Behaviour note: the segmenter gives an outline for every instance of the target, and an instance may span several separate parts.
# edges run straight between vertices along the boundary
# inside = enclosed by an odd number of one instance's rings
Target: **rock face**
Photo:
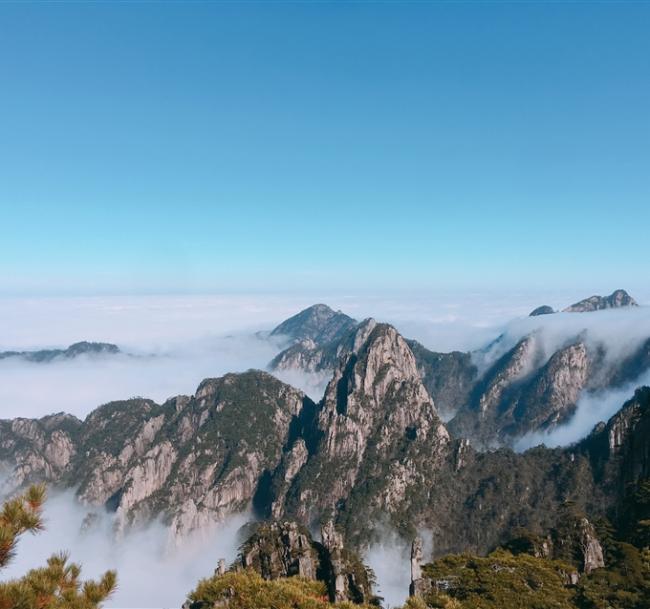
[[[476,381],[477,370],[472,361],[471,354],[459,352],[444,353],[432,352],[416,341],[406,340],[416,360],[418,372],[427,390],[434,401],[442,417],[446,420],[452,417],[466,400]],[[372,324],[377,324],[373,319],[367,319],[357,325],[356,323],[335,335],[334,339],[325,342],[320,338],[302,338],[282,351],[270,362],[269,367],[271,371],[299,370],[304,372],[333,374],[342,359],[355,350],[362,341],[360,330],[367,333]]]
[[[91,356],[108,355],[114,355],[120,353],[119,349],[115,344],[82,341],[71,345],[65,349],[48,349],[33,351],[8,351],[0,352],[0,359],[12,358],[13,357],[36,363],[46,363],[56,359],[69,359],[85,355]]]
[[[634,306],[638,306],[637,302],[624,290],[618,289],[608,296],[592,296],[570,306],[564,309],[564,312],[590,312],[600,310]]]
[[[533,334],[523,339],[489,368],[477,385],[469,399],[449,425],[450,429],[456,436],[470,438],[477,447],[486,448],[512,443],[518,438],[532,432],[549,430],[568,421],[573,414],[578,400],[582,392],[590,383],[594,366],[586,346],[580,337],[557,351],[545,362],[537,335]]]
[[[533,310],[529,315],[531,317],[543,315],[554,314],[555,310],[551,307],[547,305],[542,305]]]
[[[322,543],[314,541],[306,528],[294,522],[272,522],[259,524],[255,531],[240,548],[240,554],[231,569],[254,569],[265,579],[275,579],[283,577],[298,576],[311,580],[323,581],[326,585],[331,602],[340,602],[369,603],[373,598],[370,570],[365,566],[357,555],[344,547],[342,536],[330,521],[323,527],[321,533]]]
[[[241,547],[239,555],[234,565],[234,569],[252,569],[258,572],[264,579],[275,579],[283,577],[298,576],[313,580],[322,574],[321,557],[322,551],[312,538],[307,529],[294,522],[272,522],[260,524],[255,531]]]
[[[508,541],[505,547],[514,554],[527,553],[536,557],[557,560],[576,565],[582,573],[589,574],[594,570],[605,566],[603,551],[594,526],[584,515],[572,512],[571,507],[566,505],[561,507],[556,525],[552,530],[542,536],[525,533]]]
[[[409,596],[421,596],[430,590],[430,582],[427,578],[423,577],[422,567],[423,557],[423,542],[421,538],[417,537],[413,540],[411,547],[410,563],[411,579],[409,587]]]
[[[581,342],[576,342],[554,353],[549,360],[522,391],[513,412],[514,424],[513,435],[517,436],[529,430],[546,430],[565,422],[572,415],[581,392],[588,382],[590,364],[586,346]]]
[[[640,479],[650,477],[650,388],[644,387],[637,390],[632,398],[605,424],[598,425],[589,437],[584,440],[581,444],[589,454],[591,460],[595,465],[597,478],[610,484],[607,490],[610,495],[623,494],[629,485],[637,483]]]
[[[577,531],[579,538],[579,544],[582,560],[582,571],[587,574],[591,573],[594,569],[601,568],[605,566],[602,547],[598,539],[594,528],[587,518],[581,518],[578,523],[577,527]]]
[[[87,505],[116,512],[122,528],[160,516],[169,524],[172,535],[177,538],[191,531],[222,520],[230,513],[243,511],[257,497],[267,476],[279,466],[285,447],[297,432],[301,412],[316,407],[305,395],[264,372],[252,371],[203,381],[193,397],[179,396],[160,406],[149,400],[132,400],[110,403],[96,410],[83,422],[62,420],[48,426],[42,421],[1,422],[3,431],[0,458],[11,471],[9,482],[14,487],[40,478],[76,487],[79,499]]]
[[[501,429],[504,425],[504,420],[512,418],[516,402],[516,393],[522,382],[538,365],[541,356],[534,336],[530,335],[518,342],[514,347],[495,362],[487,371],[474,389],[469,399],[450,423],[450,430],[458,437],[471,438],[477,446],[489,446],[500,441]],[[507,408],[502,407],[503,402],[508,404]]]
[[[339,311],[335,311],[323,304],[315,304],[283,322],[271,331],[271,336],[285,337],[292,342],[297,342],[305,340],[313,341],[316,345],[322,345],[336,340],[352,328],[357,325],[357,321]]]
[[[355,495],[372,485],[374,509],[390,513],[409,503],[409,489],[425,482],[443,456],[450,439],[419,376],[414,356],[401,336],[390,326],[369,322],[358,329],[358,342],[339,366],[327,388],[316,422],[319,440],[314,454],[301,471],[287,492],[286,510],[306,522],[316,522],[325,515],[355,501]]]
[[[76,438],[82,423],[76,417],[60,413],[36,420],[28,419],[15,419],[11,421],[0,421],[0,463],[9,474],[0,491],[8,492],[14,489],[39,481],[56,482],[66,475],[77,452]]]

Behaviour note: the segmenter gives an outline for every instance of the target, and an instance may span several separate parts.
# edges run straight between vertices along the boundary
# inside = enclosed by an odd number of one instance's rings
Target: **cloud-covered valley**
[[[66,346],[81,339],[117,343],[122,354],[59,359],[43,365],[10,358],[0,361],[1,418],[37,417],[61,410],[83,418],[101,403],[136,396],[148,397],[160,402],[176,394],[192,394],[202,379],[253,368],[265,368],[281,346],[262,333],[314,302],[315,298],[247,297],[145,297],[129,299],[67,299],[48,301],[3,301],[0,306],[3,322],[0,350]],[[393,323],[401,333],[436,351],[474,350],[473,359],[484,371],[525,336],[534,333],[544,360],[579,335],[593,352],[604,346],[605,361],[613,363],[633,353],[650,335],[650,308],[526,317],[539,299],[530,295],[518,301],[458,295],[444,299],[320,299],[358,319],[370,316]],[[70,492],[51,497],[45,516],[51,524],[44,533],[21,540],[17,559],[6,575],[23,573],[27,568],[42,564],[51,552],[70,549],[72,559],[83,563],[85,577],[95,577],[108,568],[118,568],[121,586],[109,607],[155,607],[180,604],[199,578],[211,574],[219,557],[233,560],[237,547],[236,531],[251,515],[239,514],[208,534],[169,553],[167,530],[158,522],[116,541],[111,514],[103,515],[93,529],[81,534],[80,528],[87,511],[75,502]],[[637,381],[609,391],[583,394],[572,419],[548,434],[535,433],[519,440],[518,450],[537,444],[565,445],[584,437],[597,422],[612,416],[640,382],[650,383],[648,372]],[[403,600],[408,585],[407,548],[388,532],[384,542],[372,547],[366,557],[378,576],[380,590],[392,605]],[[281,379],[304,390],[316,401],[329,377],[292,370],[281,373]],[[572,296],[563,298],[559,304],[572,302]]]

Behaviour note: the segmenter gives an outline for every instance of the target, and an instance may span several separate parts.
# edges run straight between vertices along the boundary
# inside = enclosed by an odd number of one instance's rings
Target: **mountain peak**
[[[554,314],[555,310],[551,307],[547,305],[542,305],[533,310],[529,315],[530,316],[538,316],[543,315]]]
[[[363,481],[376,480],[377,504],[389,514],[405,503],[411,487],[425,484],[417,464],[426,462],[429,467],[443,458],[450,439],[446,429],[438,417],[436,409],[419,376],[414,356],[404,338],[390,325],[368,320],[360,325],[353,340],[355,346],[344,354],[325,392],[318,417],[320,441],[317,454],[309,465],[310,478],[303,477],[294,497],[313,497],[312,505],[296,502],[293,507],[301,519],[310,521],[344,501],[353,501],[354,488]],[[326,487],[322,480],[329,481]]]
[[[618,289],[608,296],[601,296],[595,295],[580,301],[564,309],[564,312],[589,312],[607,309],[629,307],[635,307],[639,304],[623,289]]]
[[[339,337],[356,325],[357,321],[339,311],[335,311],[325,304],[315,304],[284,321],[271,331],[271,336],[282,336],[288,338],[292,343],[308,339],[320,344],[329,342]]]

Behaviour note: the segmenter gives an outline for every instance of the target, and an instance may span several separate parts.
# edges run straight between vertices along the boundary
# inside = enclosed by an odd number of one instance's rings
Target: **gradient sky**
[[[647,284],[650,194],[650,3],[328,2],[75,2],[0,3],[0,294],[348,289],[584,286],[588,292]]]

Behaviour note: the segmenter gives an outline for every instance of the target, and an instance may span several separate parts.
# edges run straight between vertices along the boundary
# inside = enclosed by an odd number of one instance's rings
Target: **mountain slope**
[[[408,487],[422,483],[429,469],[435,469],[437,462],[444,454],[450,439],[418,374],[415,359],[403,338],[390,326],[367,322],[372,329],[365,339],[340,364],[326,390],[316,423],[320,439],[316,450],[287,491],[285,513],[308,523],[317,521],[326,514],[334,512],[367,487],[372,485],[375,507],[389,512],[408,501]],[[365,327],[361,326],[358,332],[365,336]]]
[[[430,529],[436,554],[468,550],[484,553],[508,538],[518,526],[540,533],[553,528],[559,508],[568,500],[590,516],[616,515],[629,485],[650,474],[650,389],[641,390],[609,422],[598,427],[587,440],[566,449],[535,448],[519,455],[507,449],[479,453],[464,439],[451,439],[423,383],[413,351],[393,327],[369,320],[358,327],[349,351],[341,360],[320,404],[264,372],[252,371],[202,381],[194,396],[178,396],[161,405],[142,399],[111,403],[98,408],[82,422],[63,415],[37,420],[0,421],[0,462],[10,473],[10,487],[41,479],[77,489],[78,497],[90,507],[115,511],[120,529],[161,516],[175,538],[252,507],[261,518],[291,519],[307,526],[335,521],[353,546],[364,546],[387,524],[409,539],[419,529]],[[533,337],[517,345],[499,365],[508,378],[518,378],[515,405],[549,394],[558,408],[550,414],[563,413],[576,380],[584,371],[581,343],[572,343],[542,366],[543,375],[528,373],[538,354]],[[502,414],[497,406],[512,389],[497,370],[484,383],[476,404],[485,417]],[[517,407],[507,410],[508,421],[517,421]],[[538,419],[545,422],[548,412],[543,409]]]
[[[320,345],[336,340],[357,324],[355,320],[340,311],[335,311],[323,304],[316,304],[302,311],[281,323],[271,331],[270,336],[283,337],[292,342],[308,340]]]
[[[450,423],[450,430],[458,437],[471,438],[479,448],[512,443],[517,438],[534,431],[547,430],[567,421],[573,413],[582,390],[586,387],[590,377],[591,363],[586,345],[579,338],[558,350],[544,363],[538,339],[534,334],[523,339],[493,365],[479,382],[469,399]]]

